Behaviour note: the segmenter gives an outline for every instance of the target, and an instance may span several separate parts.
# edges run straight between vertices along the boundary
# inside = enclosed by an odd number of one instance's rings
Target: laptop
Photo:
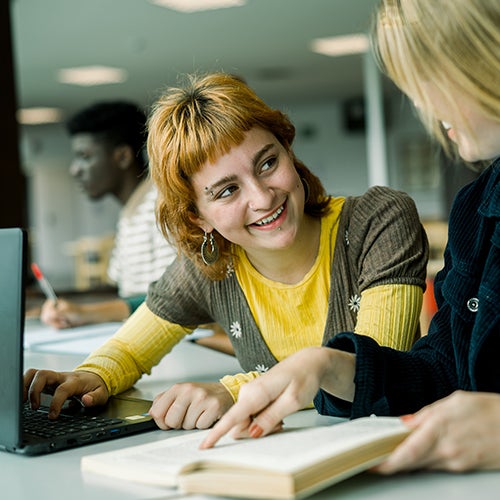
[[[116,438],[158,428],[152,419],[147,413],[151,405],[150,401],[120,395],[110,398],[106,405],[87,409],[71,399],[67,401],[60,417],[54,421],[47,419],[48,401],[37,411],[32,410],[28,404],[23,403],[23,347],[25,304],[25,283],[27,271],[27,235],[24,230],[17,228],[0,229],[0,342],[2,346],[0,350],[0,450],[28,455],[36,455],[48,453]],[[50,395],[43,395],[42,406],[45,398],[50,400]]]

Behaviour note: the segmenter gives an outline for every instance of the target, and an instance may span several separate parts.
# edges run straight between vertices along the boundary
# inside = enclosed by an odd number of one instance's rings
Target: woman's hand
[[[88,407],[105,404],[109,398],[108,390],[104,382],[98,375],[88,372],[81,371],[69,372],[57,372],[49,370],[44,370],[28,369],[24,376],[24,401],[29,401],[32,408],[38,409],[40,405],[40,396],[42,392],[47,392],[53,394],[49,409],[48,417],[51,419],[57,418],[65,401],[72,396],[78,397],[84,406]]]
[[[402,417],[406,424],[414,430],[382,464],[373,470],[386,474],[423,468],[461,472],[476,469],[500,469],[500,395],[493,393],[480,393],[457,391],[451,395],[424,408],[413,415]]]
[[[206,429],[213,425],[233,404],[232,396],[220,382],[213,383],[182,383],[176,384],[156,397],[149,412],[160,429],[166,430],[171,429]]]
[[[323,347],[313,347],[304,349],[290,356],[276,365],[266,373],[241,387],[237,402],[221,419],[214,427],[200,446],[202,448],[211,448],[225,434],[229,432],[234,438],[251,437],[255,438],[269,434],[280,428],[283,418],[292,413],[303,408],[312,401],[320,387],[338,396],[347,399],[352,398],[354,387],[353,382],[355,359],[352,354]]]

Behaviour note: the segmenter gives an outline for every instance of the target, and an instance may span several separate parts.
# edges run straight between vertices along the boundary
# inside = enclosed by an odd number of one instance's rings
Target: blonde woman
[[[211,447],[222,434],[232,429],[235,435],[259,436],[271,432],[284,416],[296,410],[318,392],[315,403],[320,412],[334,415],[348,408],[352,418],[370,414],[405,415],[404,420],[414,431],[378,470],[385,473],[424,467],[457,471],[500,468],[500,372],[498,358],[500,351],[500,172],[500,3],[496,0],[384,0],[378,9],[373,36],[374,46],[382,67],[400,88],[412,99],[429,130],[439,138],[450,153],[457,152],[465,161],[488,165],[476,181],[463,188],[456,197],[449,221],[449,237],[443,269],[436,278],[436,296],[439,308],[431,323],[428,335],[417,342],[408,353],[377,345],[373,339],[353,333],[338,334],[324,347],[309,348],[293,355],[241,390],[238,402],[215,427],[202,446]]]

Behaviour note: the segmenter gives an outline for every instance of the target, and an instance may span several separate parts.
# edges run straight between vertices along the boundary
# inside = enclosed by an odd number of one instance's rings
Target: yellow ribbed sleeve
[[[144,373],[150,373],[152,368],[186,335],[191,333],[193,329],[186,328],[166,321],[153,314],[144,302],[118,331],[115,335],[99,348],[89,355],[85,361],[75,369],[87,371],[97,374],[104,380],[111,396],[130,388]]]
[[[356,324],[354,332],[374,338],[379,344],[401,350],[408,350],[417,338],[409,336],[408,332],[418,332],[418,326],[423,294],[422,290],[419,286],[394,284],[373,287],[362,292]],[[307,324],[299,325],[295,324],[295,328],[276,334],[276,329],[270,331],[274,333],[269,335],[269,330],[264,330],[263,336],[273,354],[279,361],[305,347],[321,345],[324,327],[326,320],[326,307],[322,311],[318,310],[318,304],[313,301],[307,301],[303,306],[312,310],[316,318],[314,322],[315,328]],[[234,376],[228,375],[222,378],[221,382],[231,394],[235,402],[242,385],[258,376],[258,371]],[[295,302],[291,300],[282,302],[282,318],[296,318]],[[294,333],[301,331],[301,335]]]
[[[360,308],[355,329],[356,333],[369,336],[376,340],[379,344],[399,350],[409,350],[418,337],[419,329],[420,314],[423,298],[423,292],[420,286],[395,284],[374,287],[366,290],[361,294]],[[408,332],[415,332],[414,336],[408,335]]]

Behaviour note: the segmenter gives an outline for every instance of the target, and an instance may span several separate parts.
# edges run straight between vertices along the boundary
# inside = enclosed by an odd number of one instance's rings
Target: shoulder
[[[414,201],[408,194],[398,190],[384,186],[375,186],[370,188],[363,194],[352,199],[352,216],[358,219],[372,221],[381,217],[387,221],[399,217],[405,220],[412,220],[419,219],[416,205]]]
[[[369,189],[362,195],[346,199],[346,211],[344,215],[345,225],[349,233],[349,238],[353,247],[358,245],[362,248],[366,248],[375,243],[390,247],[401,244],[405,241],[409,242],[423,237],[419,215],[413,200],[408,194],[388,187],[375,186]]]
[[[414,205],[414,201],[412,199],[407,193],[385,186],[375,186],[370,188],[363,194],[354,198],[356,207],[357,206],[359,210],[368,206],[375,208],[380,206],[397,205]]]
[[[150,284],[148,291],[147,303],[151,310],[161,317],[171,320],[174,313],[181,316],[182,309],[195,308],[202,303],[209,294],[210,286],[210,280],[202,274],[190,260],[184,256],[180,255],[168,266],[163,274],[157,281]]]
[[[400,218],[404,221],[414,221],[419,219],[418,214],[414,200],[407,193],[383,186],[377,186],[369,188],[364,194],[359,196],[346,198],[346,207],[348,207],[349,216],[357,222],[364,222],[364,224],[371,224],[375,221],[383,222]]]
[[[132,217],[141,212],[154,213],[154,211],[157,195],[156,189],[149,177],[141,181],[123,207],[121,211],[121,218]]]

